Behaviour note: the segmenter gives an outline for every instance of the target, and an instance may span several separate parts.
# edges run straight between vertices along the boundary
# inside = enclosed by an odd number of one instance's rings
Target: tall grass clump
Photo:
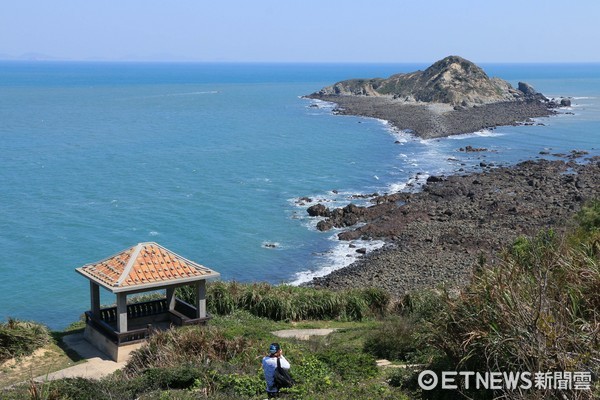
[[[426,340],[430,333],[430,329],[425,322],[436,319],[443,308],[441,290],[428,289],[407,293],[400,301],[395,304],[394,312],[384,318],[376,328],[367,335],[364,346],[364,351],[376,357],[391,360],[418,363],[431,359],[433,355],[428,347]]]
[[[218,315],[228,315],[237,310],[245,310],[256,316],[278,321],[290,320],[294,321],[303,320],[327,320],[336,319],[357,321],[366,318],[383,316],[387,311],[390,301],[390,295],[382,289],[370,288],[356,290],[335,291],[287,285],[273,285],[266,283],[252,283],[244,284],[236,282],[223,282],[219,281],[207,284],[207,306],[210,313]],[[182,288],[177,291],[177,296],[188,302],[193,303],[196,295],[191,288]]]
[[[19,321],[10,317],[6,323],[0,323],[0,363],[15,357],[30,355],[37,349],[47,344],[50,340],[50,332],[46,327],[38,323],[26,321]]]
[[[589,233],[600,230],[600,200],[594,200],[583,206],[576,216],[576,220],[579,224],[580,228],[585,232]]]
[[[133,353],[124,371],[129,375],[137,374],[149,368],[173,368],[183,365],[199,365],[208,364],[215,361],[229,361],[243,353],[252,344],[250,340],[243,337],[231,338],[226,337],[220,330],[210,327],[199,328],[194,326],[187,329],[169,330],[152,335],[147,344]]]
[[[237,306],[236,301],[239,290],[239,285],[235,283],[227,284],[220,281],[209,284],[208,303],[209,311],[215,314],[222,315],[228,315],[234,312]]]
[[[418,343],[415,326],[410,319],[399,316],[392,316],[381,323],[375,331],[371,332],[365,341],[364,347],[364,351],[376,357],[391,360],[407,361],[410,355],[416,352]]]
[[[473,279],[471,285],[458,296],[444,296],[444,307],[439,316],[431,321],[431,343],[444,352],[456,370],[483,371],[526,371],[530,372],[577,371],[590,371],[594,377],[600,374],[600,253],[598,225],[599,221],[593,212],[592,218],[585,218],[589,223],[581,225],[586,233],[577,232],[559,236],[551,230],[545,231],[532,238],[518,238],[510,249],[506,251],[502,262],[496,266],[485,266]],[[505,398],[564,398],[564,391],[539,390],[526,394],[506,389],[496,394]],[[593,398],[593,391],[580,391],[567,398]],[[580,215],[590,216],[589,211],[584,209]]]

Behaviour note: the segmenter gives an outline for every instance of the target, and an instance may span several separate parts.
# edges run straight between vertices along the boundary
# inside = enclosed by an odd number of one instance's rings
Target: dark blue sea
[[[89,284],[73,269],[111,255],[140,242],[155,241],[181,255],[219,271],[225,280],[299,283],[351,262],[354,252],[335,240],[336,232],[319,233],[299,198],[306,197],[332,205],[347,205],[352,195],[406,190],[429,175],[478,170],[480,162],[507,165],[577,149],[600,155],[600,64],[513,65],[482,65],[488,74],[513,83],[524,80],[549,97],[572,97],[573,106],[561,109],[559,116],[537,119],[534,126],[505,127],[436,140],[421,140],[393,130],[382,120],[332,115],[330,105],[300,98],[334,82],[351,78],[385,77],[428,67],[424,64],[214,64],[2,62],[0,72],[0,320],[10,317],[38,320],[57,330],[76,320],[89,306]],[[465,153],[457,150],[468,145],[490,149],[482,153]],[[115,300],[105,293],[102,298],[109,303]],[[375,241],[366,245],[373,248],[382,244]]]

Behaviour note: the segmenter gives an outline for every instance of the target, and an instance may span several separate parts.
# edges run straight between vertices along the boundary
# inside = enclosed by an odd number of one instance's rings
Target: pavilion
[[[90,280],[91,309],[85,312],[86,322],[84,337],[96,347],[116,361],[121,361],[132,349],[137,348],[145,341],[153,329],[158,326],[205,324],[210,318],[206,311],[206,279],[220,277],[219,273],[178,255],[154,242],[146,242],[137,245],[105,259],[76,268],[77,272]],[[127,295],[166,290],[166,297],[155,300],[127,304]],[[188,304],[175,296],[175,289],[182,286],[192,286],[196,294],[195,304]],[[100,286],[116,295],[116,307],[100,308]]]

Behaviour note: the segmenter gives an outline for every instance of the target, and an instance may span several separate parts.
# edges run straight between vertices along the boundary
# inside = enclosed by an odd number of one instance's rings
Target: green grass
[[[10,318],[6,323],[0,323],[0,363],[15,357],[20,357],[30,355],[37,349],[42,347],[50,341],[50,331],[44,326],[35,322],[21,321]]]
[[[208,311],[215,315],[228,315],[237,310],[245,310],[256,316],[267,318],[274,321],[332,320],[351,321],[358,321],[384,315],[389,307],[390,297],[383,289],[369,288],[358,290],[332,291],[285,285],[274,286],[266,283],[241,284],[237,282],[214,282],[207,286],[207,301]],[[193,304],[195,300],[195,293],[191,288],[185,287],[178,289],[177,295],[184,300]]]

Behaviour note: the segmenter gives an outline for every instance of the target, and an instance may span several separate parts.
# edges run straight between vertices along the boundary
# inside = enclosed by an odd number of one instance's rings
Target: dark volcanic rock
[[[312,216],[321,216],[328,217],[328,220],[321,221],[317,224],[317,228],[321,231],[329,230],[335,227],[340,228],[354,225],[359,222],[359,221],[364,214],[364,207],[359,207],[351,203],[343,208],[334,209],[332,212],[324,207],[325,206],[317,207],[321,204],[311,207],[306,211]]]
[[[319,231],[327,231],[334,228],[334,226],[332,222],[328,220],[322,220],[324,221],[319,221],[316,226]]]
[[[315,217],[327,217],[330,215],[330,211],[327,207],[320,203],[319,203],[308,208],[307,211],[310,216]]]
[[[523,82],[519,82],[518,85],[518,90],[522,92],[527,100],[537,100],[546,101],[547,103],[548,99],[545,96],[535,90],[532,86],[528,84]]]
[[[313,280],[311,285],[336,289],[372,286],[384,288],[399,297],[409,290],[431,287],[443,282],[460,286],[468,281],[474,268],[484,259],[490,265],[497,264],[500,251],[520,235],[534,235],[541,229],[551,228],[560,231],[585,201],[596,198],[600,190],[600,157],[590,158],[586,164],[577,164],[570,156],[564,161],[527,161],[512,167],[502,167],[467,176],[449,176],[446,180],[428,183],[420,193],[402,193],[405,202],[388,201],[384,195],[378,205],[360,209],[363,226],[340,233],[338,237],[343,240],[363,238],[383,239],[388,243],[384,248],[369,253],[351,266],[338,270],[327,276]]]
[[[525,96],[529,97],[537,95],[538,93],[532,86],[526,83],[522,82],[518,82],[518,90],[522,92]]]
[[[469,145],[464,148],[460,148],[459,151],[468,152],[483,152],[488,150],[485,148],[475,148]]]
[[[443,177],[433,176],[434,175],[430,176],[426,179],[427,183],[438,182],[440,182],[444,180],[444,178]]]

